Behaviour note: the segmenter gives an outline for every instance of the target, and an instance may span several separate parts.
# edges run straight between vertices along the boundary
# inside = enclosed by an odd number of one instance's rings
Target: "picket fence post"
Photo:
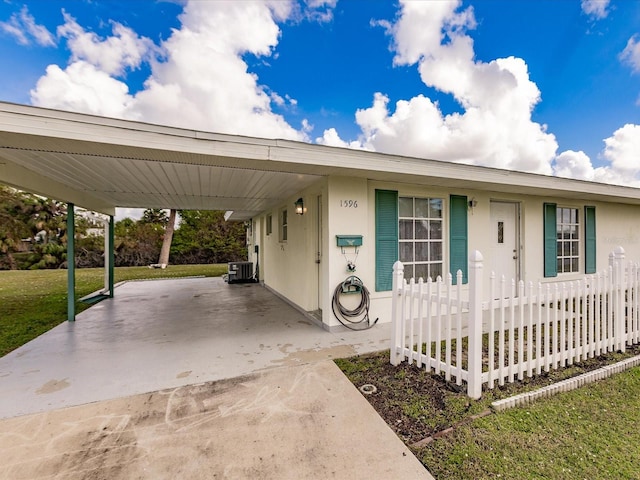
[[[614,281],[614,305],[615,347],[624,353],[626,349],[625,313],[625,300],[624,269],[625,249],[621,246],[614,248],[613,255],[614,263],[613,267]]]
[[[482,321],[482,298],[483,256],[479,251],[474,250],[469,257],[469,312],[468,327],[469,331],[468,354],[468,367],[467,392],[468,396],[474,399],[480,399],[482,391],[482,338],[483,334]]]
[[[402,360],[402,353],[399,347],[399,342],[401,329],[401,325],[405,320],[402,314],[402,304],[404,296],[399,293],[399,289],[404,283],[404,266],[400,261],[396,261],[393,266],[392,289],[392,322],[390,359],[390,363],[395,366],[399,365]]]

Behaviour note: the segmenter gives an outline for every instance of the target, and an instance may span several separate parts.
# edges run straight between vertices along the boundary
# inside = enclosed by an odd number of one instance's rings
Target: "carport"
[[[20,413],[202,381],[227,378],[285,362],[306,362],[304,356],[320,350],[324,358],[356,352],[349,344],[367,344],[365,335],[346,332],[339,338],[326,333],[276,295],[258,285],[225,285],[221,280],[195,279],[113,285],[113,232],[115,207],[226,210],[232,220],[245,220],[285,200],[340,167],[337,161],[300,142],[260,139],[195,131],[0,102],[0,182],[68,203],[69,259],[74,257],[73,213],[76,206],[107,215],[105,285],[100,294],[110,298],[77,316],[83,321],[76,323],[74,262],[68,262],[68,321],[2,359],[3,397],[16,399],[4,403],[9,410],[1,415]],[[367,348],[374,350],[386,347],[376,340]],[[199,371],[191,365],[202,365]]]
[[[210,209],[229,211],[231,220],[246,220],[285,199],[326,175],[319,160],[302,163],[310,154],[298,143],[279,140],[266,140],[237,136],[216,134],[85,115],[0,102],[0,182],[67,203],[70,215],[68,224],[69,238],[73,238],[73,213],[76,206],[109,216],[106,239],[105,286],[101,294],[113,297],[113,218],[116,207],[179,209]],[[74,267],[70,261],[68,273],[68,320],[75,320]],[[69,241],[69,258],[74,257],[74,244]]]

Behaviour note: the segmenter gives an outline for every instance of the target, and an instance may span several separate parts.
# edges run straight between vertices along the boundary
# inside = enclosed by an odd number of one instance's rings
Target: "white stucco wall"
[[[626,249],[627,258],[640,260],[640,207],[602,202],[582,202],[578,200],[551,198],[468,190],[454,190],[428,186],[392,183],[342,177],[329,177],[314,186],[291,197],[284,203],[254,219],[254,237],[260,246],[261,278],[267,285],[303,310],[310,311],[321,309],[323,323],[330,328],[340,325],[332,313],[331,302],[334,289],[351,274],[347,269],[347,259],[355,262],[356,270],[353,274],[360,278],[368,289],[371,297],[371,319],[380,318],[380,322],[390,322],[391,304],[391,292],[375,292],[375,189],[396,190],[400,196],[431,197],[444,199],[443,241],[444,271],[449,272],[449,195],[462,195],[475,200],[475,207],[468,209],[468,253],[478,249],[485,258],[484,270],[485,296],[488,295],[488,279],[492,269],[490,224],[492,201],[517,203],[520,215],[518,227],[521,246],[518,274],[526,282],[553,282],[580,278],[584,274],[561,274],[553,278],[544,279],[543,260],[543,203],[548,202],[579,209],[580,215],[580,236],[584,238],[584,205],[596,206],[597,271],[607,268],[609,253],[618,245]],[[357,258],[353,248],[345,249],[345,255],[336,244],[336,235],[363,235],[363,244],[358,250]],[[288,238],[286,242],[279,241],[279,212],[286,207],[289,212]],[[307,211],[302,217],[294,214],[294,202],[299,197],[303,197]],[[266,236],[266,217],[272,214],[273,232]],[[321,244],[321,263],[316,263],[319,240]],[[318,232],[318,214],[322,219],[322,232]],[[581,254],[580,271],[584,272],[584,254]],[[318,211],[318,196],[322,197],[321,212]],[[581,252],[585,249],[581,238]]]
[[[370,280],[375,270],[375,264],[371,263],[370,259],[375,250],[375,236],[369,232],[369,213],[373,207],[368,198],[368,183],[366,179],[359,179],[336,177],[331,177],[328,182],[326,229],[327,235],[327,294],[324,298],[323,311],[323,322],[330,326],[340,325],[332,312],[331,304],[335,288],[352,274],[361,279],[369,291],[374,287]],[[356,256],[355,248],[346,247],[343,255],[341,247],[337,246],[336,235],[363,235],[363,243]],[[347,260],[353,261],[356,265],[356,272],[350,273],[347,269]],[[349,298],[344,298],[345,305],[352,309],[355,305],[349,305]]]
[[[324,179],[313,186],[290,197],[283,203],[265,212],[252,220],[260,226],[260,235],[256,235],[260,251],[260,278],[267,286],[286,298],[302,310],[313,311],[319,308],[318,270],[322,268],[322,264],[316,263],[317,253],[318,196],[322,196],[327,187]],[[287,241],[280,241],[280,226],[281,213],[285,208],[288,214]],[[303,198],[306,211],[303,215],[295,214],[294,202],[299,198]],[[268,215],[272,216],[272,232],[268,235],[266,229]]]

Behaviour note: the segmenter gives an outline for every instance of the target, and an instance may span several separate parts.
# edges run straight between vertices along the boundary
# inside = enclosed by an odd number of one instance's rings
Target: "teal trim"
[[[554,203],[544,203],[543,208],[544,236],[544,277],[557,277],[557,264],[558,260],[557,255],[557,205]]]
[[[74,204],[68,202],[67,209],[67,295],[68,299],[67,306],[67,320],[71,322],[75,320],[75,229],[74,208]]]
[[[114,245],[114,233],[115,227],[114,216],[109,216],[108,233],[108,252],[105,252],[105,256],[108,260],[108,286],[109,298],[113,298],[114,294],[114,266],[115,262]]]
[[[454,285],[457,281],[457,271],[461,269],[463,276],[463,284],[468,283],[468,223],[467,219],[468,211],[467,196],[450,195],[450,216],[449,221],[450,271],[452,275]]]
[[[375,197],[376,268],[375,275],[375,287],[376,291],[388,291],[392,289],[393,267],[394,263],[398,260],[398,192],[389,190],[375,190]]]
[[[585,216],[585,274],[591,274],[596,272],[596,219],[595,206],[584,206]]]

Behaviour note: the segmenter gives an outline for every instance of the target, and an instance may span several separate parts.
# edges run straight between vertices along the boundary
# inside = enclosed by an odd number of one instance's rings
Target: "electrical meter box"
[[[362,246],[363,239],[363,235],[336,235],[337,246],[342,247],[358,247]]]

